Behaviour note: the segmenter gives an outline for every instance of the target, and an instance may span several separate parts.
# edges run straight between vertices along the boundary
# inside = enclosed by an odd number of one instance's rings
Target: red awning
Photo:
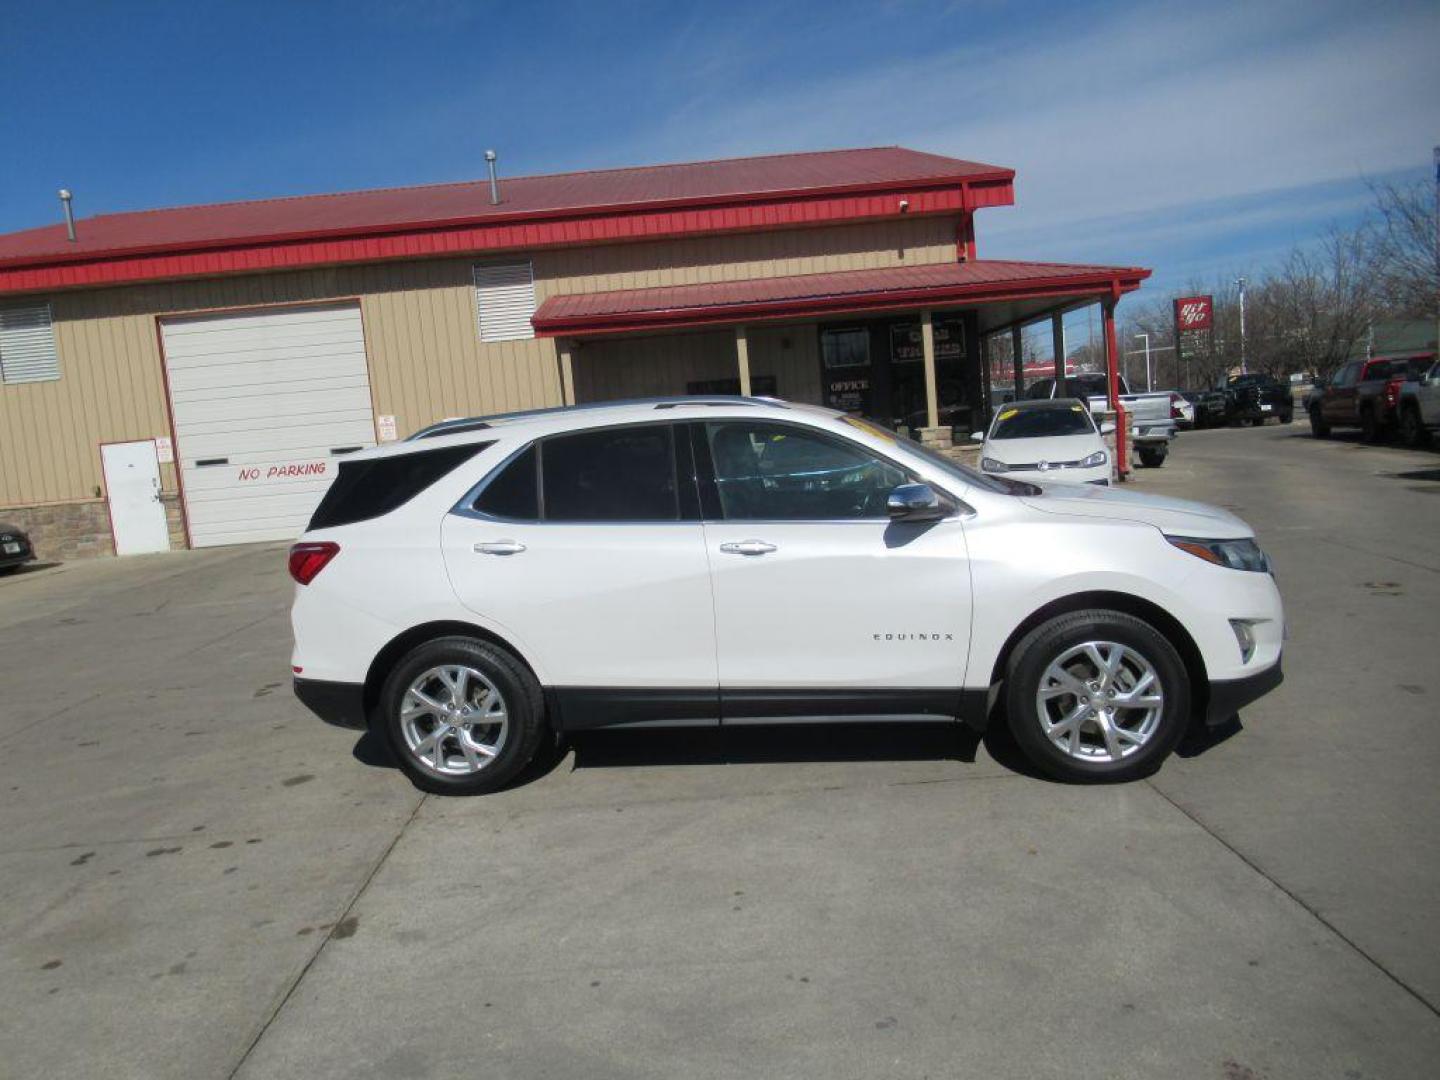
[[[640,332],[665,329],[934,306],[954,306],[1004,301],[1080,298],[1133,291],[1151,272],[1145,268],[989,260],[717,282],[704,284],[552,296],[544,302],[531,321],[540,336],[566,336]]]

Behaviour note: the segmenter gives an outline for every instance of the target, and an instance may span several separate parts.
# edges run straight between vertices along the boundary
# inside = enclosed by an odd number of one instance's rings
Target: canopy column
[[[747,329],[743,324],[735,327],[736,352],[739,382],[740,386],[740,394],[747,397],[751,395],[751,377],[749,359]]]
[[[1054,378],[1058,387],[1065,374],[1065,352],[1063,318],[1063,313],[1057,313],[1052,316],[1052,345],[1054,361]]]
[[[562,396],[562,403],[567,406],[576,404],[575,393],[572,355],[574,343],[570,338],[556,338],[556,345]]]

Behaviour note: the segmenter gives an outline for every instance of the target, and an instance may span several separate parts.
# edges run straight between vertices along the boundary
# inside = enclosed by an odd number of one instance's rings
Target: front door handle
[[[509,539],[503,540],[475,543],[474,548],[475,552],[484,554],[508,556],[524,552],[527,548],[523,543]]]
[[[776,546],[763,541],[751,539],[739,542],[729,542],[720,544],[720,552],[730,554],[737,554],[749,556],[757,556],[773,552],[777,550]]]

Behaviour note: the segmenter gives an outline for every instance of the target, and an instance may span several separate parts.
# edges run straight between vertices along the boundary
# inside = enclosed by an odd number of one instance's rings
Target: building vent
[[[493,342],[534,338],[535,334],[531,319],[536,310],[532,264],[527,262],[477,265],[473,268],[476,291],[479,334],[482,341]]]
[[[0,380],[7,384],[59,380],[60,373],[49,303],[19,307],[0,307]]]

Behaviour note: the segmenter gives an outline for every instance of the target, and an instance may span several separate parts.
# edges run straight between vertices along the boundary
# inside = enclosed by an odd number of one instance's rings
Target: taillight
[[[301,585],[308,585],[340,551],[339,545],[333,541],[299,543],[292,546],[289,553],[288,568],[291,577]]]
[[[1171,419],[1179,419],[1183,418],[1183,412],[1181,406],[1182,398],[1180,394],[1173,393],[1170,395]]]
[[[1389,380],[1386,385],[1384,395],[1387,406],[1395,407],[1398,401],[1401,385],[1404,381],[1403,377],[1397,377]]]

